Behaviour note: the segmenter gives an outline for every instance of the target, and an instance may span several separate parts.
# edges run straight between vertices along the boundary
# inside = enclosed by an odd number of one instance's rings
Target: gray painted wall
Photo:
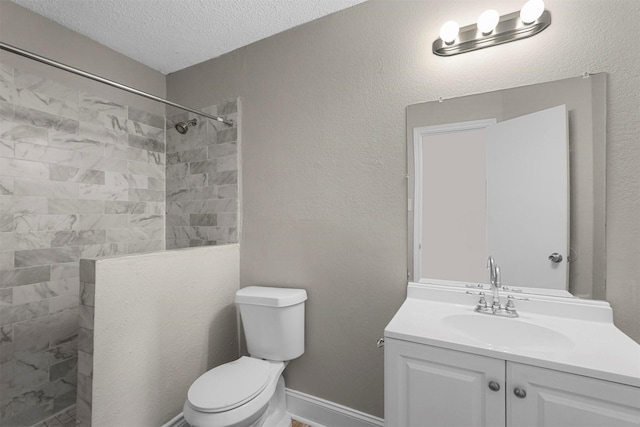
[[[198,107],[237,96],[243,100],[242,173],[243,224],[241,240],[241,286],[256,284],[298,286],[308,290],[306,353],[287,367],[286,378],[289,387],[379,416],[383,413],[383,356],[374,343],[404,298],[406,282],[406,162],[405,107],[410,104],[578,76],[585,72],[608,72],[607,297],[615,309],[615,324],[640,342],[640,224],[638,220],[640,189],[638,126],[640,119],[640,52],[630,34],[640,33],[640,3],[635,0],[597,1],[546,1],[553,18],[552,26],[534,38],[446,59],[434,56],[430,49],[442,22],[454,18],[463,25],[474,22],[480,12],[491,7],[505,14],[515,10],[513,1],[372,1],[302,26],[168,76],[166,89],[171,100]]]

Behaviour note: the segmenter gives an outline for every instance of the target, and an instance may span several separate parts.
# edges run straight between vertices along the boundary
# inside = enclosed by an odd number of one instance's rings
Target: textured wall
[[[209,369],[238,358],[236,313],[234,297],[239,285],[239,245],[220,246],[196,248],[83,262],[81,276],[84,286],[81,322],[88,338],[81,346],[81,354],[77,414],[82,426],[106,427],[121,426],[149,427],[162,425],[181,412],[188,389],[195,379]]]
[[[243,108],[242,166],[243,232],[241,239],[241,285],[261,284],[295,286],[308,289],[306,353],[287,367],[287,386],[379,416],[383,410],[383,360],[374,343],[404,298],[406,283],[406,162],[405,107],[410,104],[583,75],[584,71],[608,73],[607,224],[607,297],[614,307],[616,325],[640,342],[640,221],[640,182],[638,130],[640,119],[640,53],[634,35],[640,33],[640,3],[636,0],[546,1],[553,18],[552,25],[534,38],[449,58],[436,57],[430,50],[442,22],[452,18],[464,25],[475,22],[478,14],[489,7],[508,14],[518,7],[511,1],[377,1],[371,1],[261,41],[221,57],[168,76],[168,97],[198,107],[240,95]]]

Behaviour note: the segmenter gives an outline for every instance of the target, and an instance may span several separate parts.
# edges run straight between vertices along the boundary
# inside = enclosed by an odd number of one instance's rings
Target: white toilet
[[[184,419],[193,427],[289,427],[291,421],[286,408],[284,380],[281,375],[289,361],[298,357],[304,353],[304,317],[307,295],[305,290],[297,289],[253,286],[240,289],[236,294],[235,301],[239,307],[248,350],[251,357],[243,357],[215,368],[203,374],[191,385],[183,410]]]

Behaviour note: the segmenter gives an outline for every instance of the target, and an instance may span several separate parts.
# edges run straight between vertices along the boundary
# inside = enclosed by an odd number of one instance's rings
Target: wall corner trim
[[[286,391],[287,409],[293,418],[314,427],[329,427],[333,426],[350,427],[384,427],[384,420],[342,405],[332,402],[307,394],[287,388]]]

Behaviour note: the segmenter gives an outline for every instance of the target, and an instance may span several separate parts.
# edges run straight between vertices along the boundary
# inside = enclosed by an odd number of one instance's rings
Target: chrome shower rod
[[[215,120],[229,126],[233,126],[233,121],[217,116],[211,115],[202,111],[179,104],[151,94],[110,80],[99,76],[76,68],[47,58],[33,53],[2,42],[0,42],[0,49],[34,60],[59,69],[108,85],[131,93],[187,111],[192,112],[204,117]]]

